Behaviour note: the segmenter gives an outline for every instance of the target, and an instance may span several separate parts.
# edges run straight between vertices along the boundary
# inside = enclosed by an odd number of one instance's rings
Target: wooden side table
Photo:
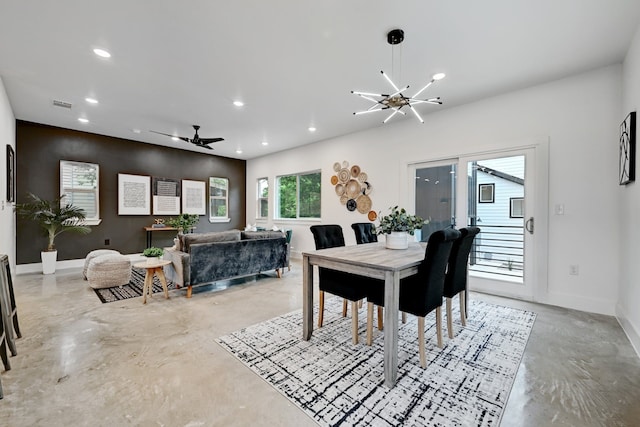
[[[167,282],[163,270],[164,266],[171,264],[171,261],[167,260],[159,260],[151,263],[147,261],[134,264],[133,267],[142,269],[146,269],[143,290],[143,304],[146,304],[146,297],[148,292],[149,297],[152,298],[153,284],[153,278],[156,273],[164,289],[165,299],[169,299]]]

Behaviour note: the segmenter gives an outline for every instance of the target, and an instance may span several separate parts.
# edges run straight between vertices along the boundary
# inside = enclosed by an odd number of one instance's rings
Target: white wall
[[[273,206],[274,184],[276,175],[321,169],[323,182],[322,195],[322,223],[338,223],[344,228],[347,244],[356,244],[349,224],[367,219],[357,212],[348,212],[339,202],[329,181],[334,162],[346,160],[361,167],[368,175],[374,190],[371,194],[373,210],[380,211],[397,204],[408,206],[410,197],[406,176],[407,164],[508,147],[540,139],[549,140],[549,205],[564,203],[565,215],[556,217],[549,211],[549,244],[548,259],[548,289],[537,290],[541,301],[600,313],[613,314],[617,300],[619,246],[616,231],[618,226],[617,163],[617,131],[621,112],[621,65],[602,68],[561,80],[477,102],[424,115],[425,123],[420,125],[413,117],[363,132],[347,135],[248,161],[247,166],[247,222],[255,222],[256,179],[268,176],[271,188],[270,210]],[[298,252],[315,249],[308,222],[279,222],[274,224],[293,228],[292,251]],[[580,276],[569,276],[569,264],[579,264]]]
[[[12,274],[15,274],[15,218],[12,207],[6,200],[6,145],[9,144],[15,149],[15,120],[2,79],[0,78],[0,168],[1,172],[0,176],[0,254],[7,254],[11,263]]]
[[[616,314],[635,347],[636,351],[640,354],[640,299],[640,244],[640,226],[638,226],[638,216],[640,212],[640,165],[636,164],[636,182],[620,187],[617,192],[620,199],[620,273],[619,299]],[[629,112],[636,111],[637,115],[636,133],[640,127],[640,78],[640,26],[634,38],[623,65],[623,81],[622,111],[618,119],[620,123]],[[636,152],[636,161],[640,160]]]

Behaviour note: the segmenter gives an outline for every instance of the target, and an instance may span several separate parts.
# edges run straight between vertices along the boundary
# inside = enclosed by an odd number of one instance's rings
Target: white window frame
[[[99,165],[97,164],[83,162],[60,160],[60,196],[62,197],[70,193],[93,193],[95,202],[95,216],[87,216],[83,222],[83,225],[95,226],[101,223],[99,204]],[[92,168],[95,170],[95,188],[75,187],[72,185],[68,187],[65,187],[64,178],[69,173],[73,174],[73,168],[77,168],[75,167]],[[65,199],[63,198],[60,203],[66,203]]]
[[[315,174],[320,174],[320,196],[322,189],[322,174],[321,170],[312,170],[314,171],[309,171],[276,176],[274,187],[276,191],[275,195],[274,210],[274,219],[281,221],[316,221],[321,220],[321,214],[317,217],[300,217],[300,176]],[[296,218],[286,218],[280,217],[280,187],[279,183],[281,178],[296,176]]]
[[[220,177],[209,177],[209,223],[230,222],[229,209],[229,190],[230,184],[228,178]],[[211,191],[213,180],[218,179],[226,181],[226,191],[225,196],[214,196]],[[225,200],[226,212],[226,216],[216,216],[211,208],[211,201],[214,200]]]
[[[268,219],[269,213],[269,181],[267,177],[257,178],[257,185],[256,190],[257,194],[256,201],[256,208],[257,206],[256,217],[258,219]],[[266,216],[263,216],[261,206],[263,201],[266,201],[267,207],[267,212]],[[267,193],[266,197],[262,197],[261,189],[266,185]],[[265,185],[260,184],[265,183]]]

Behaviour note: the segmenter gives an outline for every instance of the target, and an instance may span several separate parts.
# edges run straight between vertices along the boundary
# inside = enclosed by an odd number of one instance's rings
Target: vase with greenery
[[[43,274],[55,273],[55,265],[57,254],[55,247],[55,238],[63,232],[71,232],[81,234],[87,234],[91,232],[91,228],[83,224],[86,217],[84,210],[69,203],[63,201],[64,196],[59,197],[52,200],[43,199],[29,192],[28,196],[30,201],[23,203],[19,203],[15,205],[15,211],[19,217],[34,221],[43,229],[48,238],[48,244],[46,250],[42,251],[43,263]],[[54,259],[51,266],[51,259]],[[47,261],[45,267],[45,258]]]
[[[386,234],[386,246],[391,249],[406,249],[408,246],[408,235],[414,235],[415,230],[421,229],[424,224],[429,222],[419,216],[410,214],[403,208],[398,208],[398,206],[390,207],[390,214],[384,216],[380,212],[379,219],[380,223],[376,228],[378,234]]]
[[[150,247],[143,250],[143,256],[147,257],[147,262],[149,263],[153,263],[160,260],[164,252],[162,248],[156,247]]]
[[[171,217],[165,222],[171,227],[178,229],[178,231],[183,233],[187,233],[197,224],[199,220],[199,216],[196,214],[188,214],[184,213],[176,217]]]

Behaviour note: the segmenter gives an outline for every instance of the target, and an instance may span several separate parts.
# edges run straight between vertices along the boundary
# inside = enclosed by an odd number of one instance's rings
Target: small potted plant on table
[[[153,264],[161,260],[161,258],[164,252],[162,248],[154,247],[148,247],[150,248],[146,248],[143,252],[143,256],[147,257],[147,263],[149,264]]]
[[[414,235],[414,231],[421,228],[429,220],[425,220],[418,216],[407,213],[405,209],[396,206],[389,209],[391,210],[389,215],[383,216],[380,212],[380,224],[376,228],[378,234],[386,234],[386,247],[390,249],[408,249],[408,235]]]

